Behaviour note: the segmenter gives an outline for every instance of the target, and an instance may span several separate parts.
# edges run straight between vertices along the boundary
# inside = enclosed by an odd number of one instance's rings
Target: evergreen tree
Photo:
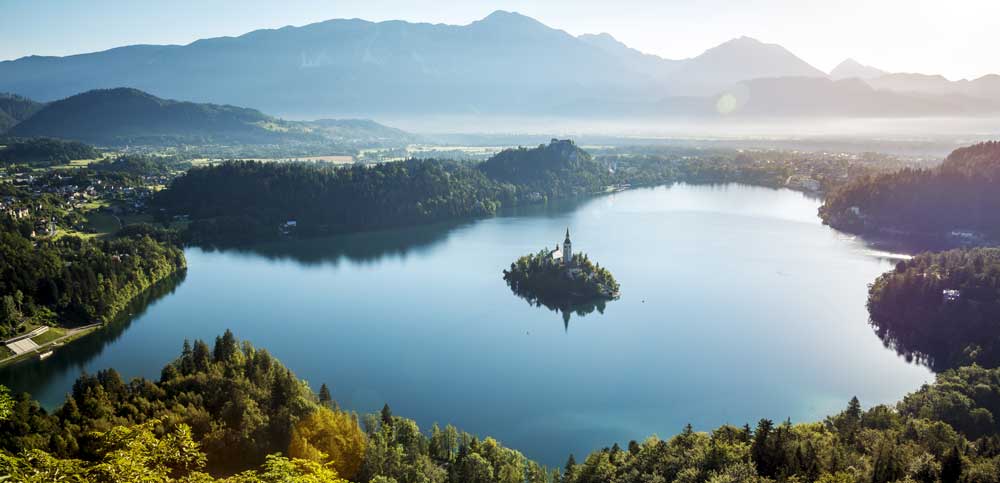
[[[381,411],[381,421],[384,426],[391,426],[393,422],[392,412],[387,402],[383,407]]]
[[[326,384],[322,383],[320,388],[318,396],[320,403],[328,407],[332,406],[332,399],[331,394]]]
[[[941,483],[957,483],[959,482],[963,472],[963,467],[962,456],[958,446],[954,446],[945,458],[941,465]]]

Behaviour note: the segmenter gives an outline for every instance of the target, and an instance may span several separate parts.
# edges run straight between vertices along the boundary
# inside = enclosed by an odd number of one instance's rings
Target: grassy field
[[[71,169],[84,168],[88,166],[93,163],[98,162],[104,160],[103,156],[102,158],[90,159],[72,160],[67,164],[63,165],[53,166],[52,169]]]
[[[66,334],[64,329],[54,328],[50,327],[50,329],[44,333],[36,337],[31,340],[40,346],[47,343],[59,338]]]
[[[87,212],[87,225],[99,234],[105,235],[117,232],[121,226],[117,217],[109,213],[96,211]]]
[[[14,354],[11,350],[4,346],[0,346],[0,359],[2,359],[13,356]]]

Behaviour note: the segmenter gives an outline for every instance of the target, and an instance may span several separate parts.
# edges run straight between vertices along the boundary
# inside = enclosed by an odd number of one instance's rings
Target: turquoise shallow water
[[[426,429],[435,421],[493,437],[549,465],[561,465],[570,452],[579,456],[612,443],[675,434],[687,423],[706,430],[723,423],[755,423],[758,418],[814,420],[841,409],[856,394],[865,406],[895,401],[934,377],[926,368],[908,363],[885,348],[866,322],[866,285],[892,266],[891,258],[822,225],[815,214],[820,202],[796,192],[733,185],[675,186],[630,191],[574,203],[523,210],[484,220],[265,245],[239,250],[211,251],[188,249],[188,273],[135,304],[133,315],[115,326],[58,351],[50,358],[0,370],[0,383],[32,393],[50,408],[61,401],[79,373],[113,366],[126,377],[157,377],[163,365],[179,353],[184,338],[211,340],[227,328],[273,353],[315,388],[325,381],[343,407],[370,412],[388,402],[396,414],[414,418]],[[622,286],[622,299],[608,303],[603,313],[571,314],[567,326],[561,313],[529,305],[506,288],[500,273],[514,258],[560,241],[569,226],[575,247],[612,271]]]

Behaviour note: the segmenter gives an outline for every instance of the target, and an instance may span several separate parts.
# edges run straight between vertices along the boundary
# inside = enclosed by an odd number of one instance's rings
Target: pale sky
[[[664,0],[517,0],[505,1],[471,0],[440,1],[420,0],[175,0],[168,2],[133,0],[0,0],[0,61],[28,55],[64,55],[102,50],[129,44],[185,44],[200,38],[242,34],[255,29],[307,24],[333,18],[361,18],[375,21],[395,19],[435,23],[466,24],[499,9],[519,12],[573,34],[608,32],[635,49],[669,58],[688,58],[731,38],[746,35],[783,46],[825,72],[847,57],[888,71],[942,74],[951,79],[979,77],[988,73],[1000,73],[1000,0],[714,0],[686,1]]]

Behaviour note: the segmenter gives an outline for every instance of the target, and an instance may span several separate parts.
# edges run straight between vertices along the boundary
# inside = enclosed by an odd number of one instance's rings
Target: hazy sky
[[[499,9],[517,11],[573,34],[607,32],[636,49],[670,58],[690,57],[731,38],[745,35],[782,45],[819,68],[827,71],[848,56],[889,71],[939,73],[953,79],[1000,72],[1000,57],[995,49],[1000,42],[1000,0],[713,0],[687,1],[663,0],[524,0],[504,1],[470,0],[439,1],[421,0],[174,0],[167,2],[140,0],[0,0],[0,59],[11,59],[31,54],[62,55],[101,50],[117,46],[138,43],[187,43],[199,38],[241,34],[254,29],[306,24],[332,18],[396,19],[437,23],[466,24]]]

